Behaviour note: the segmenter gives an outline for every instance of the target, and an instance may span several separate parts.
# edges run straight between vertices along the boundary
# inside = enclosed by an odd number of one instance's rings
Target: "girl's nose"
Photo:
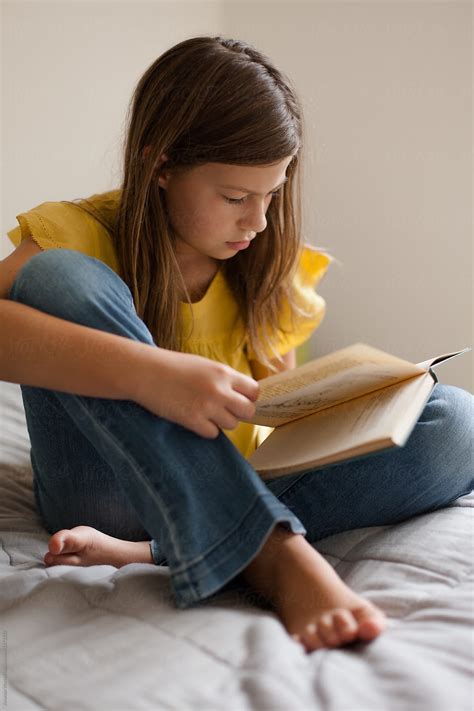
[[[258,206],[254,206],[247,211],[240,221],[239,226],[243,229],[253,232],[261,232],[266,229],[267,224],[266,215],[265,216],[266,210]]]

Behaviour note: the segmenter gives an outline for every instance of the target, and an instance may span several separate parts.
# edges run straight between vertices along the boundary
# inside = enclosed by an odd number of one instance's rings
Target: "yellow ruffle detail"
[[[324,298],[314,290],[326,273],[333,258],[329,253],[321,251],[312,245],[305,243],[302,249],[300,258],[294,278],[295,296],[296,304],[307,312],[307,316],[297,315],[291,333],[285,334],[282,330],[277,333],[274,340],[274,345],[278,353],[282,355],[305,342],[322,321],[326,311],[326,303]],[[280,318],[280,328],[287,330],[292,329],[291,312],[289,304],[285,299]],[[254,350],[248,344],[247,351],[249,359],[253,360],[257,358]],[[270,359],[274,357],[271,351],[268,347],[266,351]]]
[[[54,248],[61,248],[72,249],[102,260],[114,271],[118,272],[118,263],[110,233],[107,228],[93,216],[89,210],[83,209],[76,203],[63,201],[59,202],[45,202],[30,210],[15,216],[20,225],[6,233],[14,245],[18,246],[24,239],[30,237],[44,250]],[[106,213],[110,212],[112,203],[117,205],[117,197],[113,198],[120,191],[111,191],[96,202],[97,209],[105,209]],[[94,196],[88,200],[93,201]]]

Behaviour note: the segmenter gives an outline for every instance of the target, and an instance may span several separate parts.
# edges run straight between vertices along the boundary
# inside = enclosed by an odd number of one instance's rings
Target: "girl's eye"
[[[242,204],[246,199],[247,198],[236,199],[228,198],[224,196],[223,195],[225,201],[231,204]],[[278,197],[280,196],[281,192],[280,190],[271,193],[272,198],[273,197]]]

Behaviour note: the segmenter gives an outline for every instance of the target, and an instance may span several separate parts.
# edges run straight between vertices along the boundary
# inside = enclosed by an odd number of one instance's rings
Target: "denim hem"
[[[149,542],[152,559],[155,565],[167,565],[167,559],[163,555],[155,539],[153,539]]]
[[[171,583],[175,598],[176,608],[184,609],[212,595],[240,573],[260,551],[278,523],[288,523],[292,533],[306,535],[307,531],[298,518],[283,504],[271,494],[259,496],[251,510],[245,516],[236,530],[203,559],[177,574],[170,567]],[[247,538],[244,550],[242,546],[241,531],[248,528],[252,530],[252,535]]]

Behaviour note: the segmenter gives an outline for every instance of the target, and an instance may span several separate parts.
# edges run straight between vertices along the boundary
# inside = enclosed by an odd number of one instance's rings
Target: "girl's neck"
[[[196,260],[192,261],[188,259],[183,261],[177,256],[179,267],[191,299],[192,304],[199,301],[203,298],[206,293],[209,286],[220,268],[221,264],[220,260],[211,260],[203,261],[198,264]]]
[[[180,259],[178,255],[177,258],[178,264],[183,277],[192,276],[197,279],[201,278],[203,279],[207,278],[210,274],[215,274],[219,270],[221,263],[219,260],[215,260],[209,259],[200,261],[188,259]]]

